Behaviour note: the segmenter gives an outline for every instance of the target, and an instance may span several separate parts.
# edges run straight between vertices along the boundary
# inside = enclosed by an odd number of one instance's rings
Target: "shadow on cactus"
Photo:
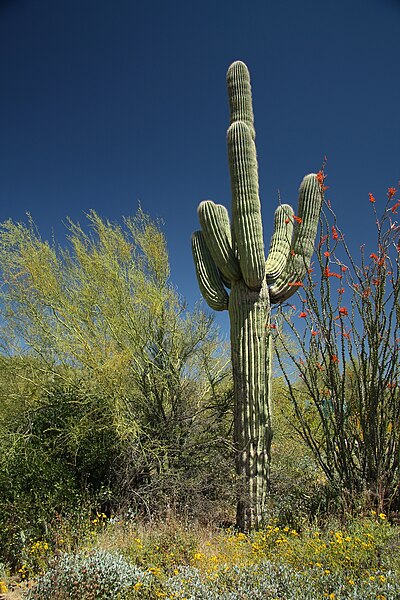
[[[270,450],[272,437],[271,416],[271,366],[272,344],[270,328],[270,305],[285,301],[297,290],[297,285],[306,275],[314,248],[322,201],[321,178],[314,174],[307,175],[300,186],[297,216],[289,205],[280,205],[275,212],[274,230],[267,259],[265,255],[259,192],[254,123],[249,72],[245,64],[237,60],[228,68],[227,78],[230,112],[230,124],[227,137],[232,196],[232,224],[226,208],[211,201],[203,201],[198,208],[201,230],[192,235],[192,248],[200,290],[209,306],[216,311],[228,310],[230,317],[231,353],[234,382],[235,407],[234,412],[235,419],[234,436],[237,475],[245,481],[246,496],[237,500],[237,525],[240,530],[247,531],[261,525],[269,482]]]

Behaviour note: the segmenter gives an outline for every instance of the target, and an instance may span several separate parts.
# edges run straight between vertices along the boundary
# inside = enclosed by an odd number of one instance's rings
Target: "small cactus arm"
[[[237,474],[245,484],[245,493],[239,497],[237,509],[237,526],[243,531],[249,531],[262,523],[269,483],[270,452],[272,436],[271,409],[271,377],[272,343],[270,328],[270,304],[285,302],[296,290],[296,284],[304,278],[309,268],[314,247],[322,201],[321,187],[315,174],[306,175],[300,187],[297,216],[289,205],[280,205],[275,212],[274,229],[267,258],[265,256],[258,181],[258,171],[250,80],[248,69],[243,62],[237,61],[228,68],[227,79],[230,113],[230,124],[227,137],[232,197],[232,225],[226,208],[211,201],[203,201],[197,208],[201,229],[192,235],[192,248],[199,287],[208,305],[215,310],[229,310],[230,320],[231,349],[235,399],[234,416],[234,436]]]

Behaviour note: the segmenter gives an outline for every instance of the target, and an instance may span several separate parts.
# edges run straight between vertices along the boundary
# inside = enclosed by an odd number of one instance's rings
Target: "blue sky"
[[[3,0],[0,5],[0,219],[24,220],[29,210],[44,238],[54,230],[57,239],[63,240],[65,216],[84,222],[84,213],[93,207],[101,216],[119,221],[123,215],[135,214],[139,201],[147,214],[164,219],[171,262],[171,280],[192,307],[200,297],[191,258],[190,235],[198,227],[196,209],[200,200],[211,199],[229,206],[230,194],[225,137],[228,119],[225,73],[230,63],[239,58],[247,63],[252,77],[264,227],[267,245],[279,191],[282,201],[296,205],[298,184],[307,172],[316,172],[327,155],[328,193],[348,242],[356,250],[364,242],[372,244],[374,230],[369,191],[383,204],[386,190],[400,180],[400,0],[275,0],[187,2],[174,0],[140,2],[131,0]],[[225,328],[226,317],[216,319]]]

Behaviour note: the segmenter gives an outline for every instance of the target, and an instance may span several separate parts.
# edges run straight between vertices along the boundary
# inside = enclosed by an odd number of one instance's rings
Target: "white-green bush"
[[[45,574],[38,578],[36,585],[29,592],[27,598],[31,600],[99,600],[122,599],[142,585],[149,583],[152,578],[151,574],[143,571],[137,567],[128,563],[122,555],[115,554],[99,549],[75,554],[63,554],[55,560],[53,566]]]

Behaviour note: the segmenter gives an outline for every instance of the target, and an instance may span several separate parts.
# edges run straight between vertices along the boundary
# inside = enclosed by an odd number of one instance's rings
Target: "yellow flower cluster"
[[[105,513],[96,513],[96,517],[91,520],[91,523],[97,527],[102,526],[104,527],[106,525],[107,521],[107,517]]]
[[[360,577],[365,579],[380,566],[374,563],[375,551],[383,528],[387,527],[386,516],[382,512],[373,519],[366,519],[357,529],[322,531],[306,531],[301,534],[289,527],[281,527],[274,521],[262,530],[248,536],[242,533],[220,534],[219,538],[214,538],[213,542],[195,550],[192,556],[192,564],[198,568],[209,578],[215,578],[221,572],[236,564],[243,566],[266,560],[283,562],[296,569],[307,567],[315,568],[323,575],[327,576],[336,572],[343,572],[347,574],[347,584],[352,587]],[[384,575],[378,575],[376,580],[385,581]]]
[[[49,548],[49,544],[45,541],[44,541],[39,540],[33,543],[32,543],[29,549],[30,554],[43,555],[44,555],[48,552]]]

